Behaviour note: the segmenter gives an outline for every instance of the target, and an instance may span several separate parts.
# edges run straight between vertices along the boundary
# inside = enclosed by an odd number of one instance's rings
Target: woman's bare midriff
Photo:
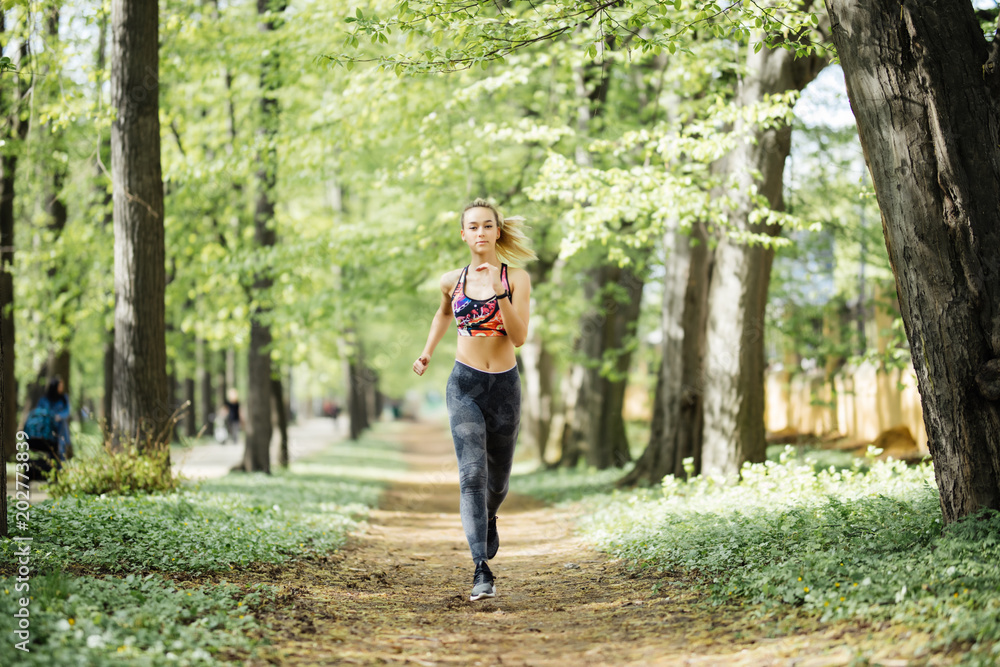
[[[471,337],[459,336],[456,355],[456,360],[471,367],[488,372],[504,372],[516,366],[515,349],[509,337],[505,336],[483,337]]]

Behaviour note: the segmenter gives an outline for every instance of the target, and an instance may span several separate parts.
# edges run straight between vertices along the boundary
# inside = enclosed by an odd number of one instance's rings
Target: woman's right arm
[[[441,280],[441,302],[433,318],[426,344],[420,356],[413,364],[413,371],[421,376],[428,366],[434,350],[449,328],[453,315],[451,300],[450,277],[446,273]]]

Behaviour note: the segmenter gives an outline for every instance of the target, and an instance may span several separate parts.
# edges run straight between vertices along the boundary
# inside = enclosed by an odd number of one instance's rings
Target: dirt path
[[[322,563],[299,562],[295,568],[275,568],[259,579],[280,585],[282,598],[261,617],[273,628],[270,662],[285,665],[360,664],[585,666],[589,665],[848,665],[859,653],[876,665],[947,664],[945,658],[915,659],[913,651],[922,639],[902,629],[820,624],[807,617],[752,619],[738,605],[712,606],[698,588],[680,577],[638,575],[592,550],[573,535],[571,511],[544,507],[530,498],[510,496],[499,513],[500,551],[490,565],[497,578],[498,598],[468,603],[473,568],[458,515],[456,473],[449,433],[439,424],[409,424],[395,427],[388,436],[402,441],[410,472],[396,477],[365,529],[345,550]]]

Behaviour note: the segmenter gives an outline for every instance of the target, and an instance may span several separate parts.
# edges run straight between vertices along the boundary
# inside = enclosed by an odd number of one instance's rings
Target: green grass
[[[225,582],[212,586],[180,588],[160,575],[150,574],[143,577],[130,574],[124,578],[77,577],[61,572],[33,576],[30,581],[30,652],[19,651],[14,645],[19,639],[11,635],[0,646],[0,665],[79,665],[83,667],[101,667],[105,665],[196,665],[219,664],[213,656],[222,651],[242,650],[252,653],[256,643],[248,634],[257,624],[253,611],[274,598],[274,588],[266,585],[243,587]],[[9,620],[20,607],[10,579],[0,583],[4,593],[0,600],[0,615]]]
[[[578,500],[596,494],[609,493],[613,490],[615,482],[623,476],[628,469],[613,468],[601,471],[581,464],[576,469],[560,468],[549,470],[538,470],[512,475],[510,482],[510,492],[533,496],[554,503]]]
[[[220,648],[252,650],[256,643],[248,632],[256,623],[250,610],[274,597],[273,589],[218,584],[179,589],[169,575],[183,573],[182,578],[213,573],[237,573],[252,563],[277,563],[336,551],[378,498],[385,484],[359,472],[373,464],[392,469],[403,467],[393,446],[371,435],[356,443],[339,442],[270,475],[232,473],[219,479],[184,483],[176,493],[124,495],[81,495],[34,503],[27,532],[15,531],[15,535],[31,535],[30,610],[33,654],[16,651],[11,640],[0,645],[0,664],[96,665],[111,664],[215,664]],[[0,613],[9,620],[22,593],[14,576],[0,576]],[[14,575],[15,542],[0,540],[0,575]],[[105,576],[72,576],[66,570],[80,565]],[[97,449],[84,436],[80,456],[97,455]],[[14,525],[16,508],[9,506],[9,521]]]
[[[716,601],[738,599],[759,616],[787,605],[812,611],[823,620],[856,619],[899,621],[928,632],[936,639],[931,648],[967,646],[966,661],[972,664],[996,664],[1000,657],[1000,512],[989,512],[944,528],[931,466],[855,459],[849,467],[819,466],[814,458],[797,458],[793,448],[786,448],[778,460],[743,468],[743,482],[731,486],[703,476],[687,482],[668,477],[660,488],[622,491],[600,490],[583,498],[587,512],[580,525],[585,536],[607,552],[649,569],[685,571],[703,581]],[[526,478],[520,490],[547,498],[576,497],[597,479],[590,473],[560,471]]]

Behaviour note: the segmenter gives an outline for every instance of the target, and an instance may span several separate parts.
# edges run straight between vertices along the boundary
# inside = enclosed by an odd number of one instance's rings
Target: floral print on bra
[[[468,298],[465,293],[465,287],[469,265],[463,269],[452,296],[452,305],[458,328],[458,335],[467,337],[498,336],[507,336],[504,328],[498,300],[496,294],[485,301]],[[509,295],[510,291],[507,275],[507,264],[501,264],[501,281],[505,290]]]

